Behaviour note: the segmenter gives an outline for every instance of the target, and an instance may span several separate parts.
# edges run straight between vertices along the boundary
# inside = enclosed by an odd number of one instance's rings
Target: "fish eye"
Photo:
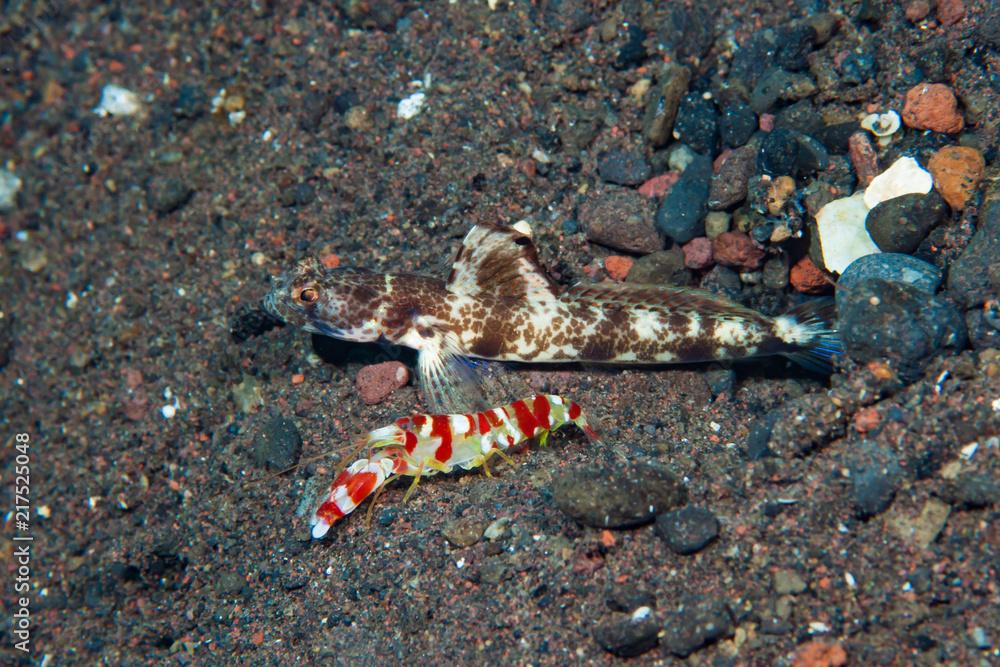
[[[299,291],[295,298],[302,303],[309,304],[315,303],[319,298],[319,291],[314,287],[305,287]]]

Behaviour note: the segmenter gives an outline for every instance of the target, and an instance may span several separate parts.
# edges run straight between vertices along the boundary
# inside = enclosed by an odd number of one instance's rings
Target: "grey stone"
[[[772,585],[775,593],[779,595],[797,595],[807,591],[807,584],[794,570],[780,569],[773,574]]]
[[[674,245],[667,250],[655,252],[636,259],[628,275],[625,282],[640,284],[683,286],[689,285],[691,280],[691,272],[685,268],[683,251],[680,246]]]
[[[594,638],[606,651],[623,658],[638,656],[654,648],[658,643],[658,637],[659,629],[658,624],[652,615],[636,620],[625,614],[616,614],[601,621],[594,627],[593,634]]]
[[[656,148],[664,146],[673,141],[672,133],[680,100],[686,94],[691,72],[685,67],[675,64],[668,64],[661,71],[657,79],[657,84],[648,95],[644,119],[644,135],[651,145]]]
[[[710,210],[722,210],[738,204],[746,199],[748,191],[748,181],[756,172],[756,151],[751,147],[745,146],[734,150],[722,164],[717,175],[712,176],[707,205]]]
[[[843,300],[859,283],[874,278],[909,284],[931,296],[935,294],[942,281],[942,273],[938,267],[908,255],[895,253],[882,253],[863,256],[849,264],[840,277],[837,283],[836,299],[840,309]]]
[[[149,182],[146,189],[147,203],[152,210],[161,215],[176,211],[187,203],[195,191],[184,182],[179,179],[170,177],[154,177]]]
[[[653,224],[653,213],[651,201],[634,190],[622,188],[610,187],[591,195],[579,207],[578,218],[585,231],[587,239],[596,243],[627,252],[641,254],[654,252],[663,249],[663,241]]]
[[[678,180],[663,199],[657,211],[655,218],[656,227],[675,242],[683,244],[698,236],[704,236],[704,218],[707,211],[707,203],[712,175],[712,161],[702,155],[697,155],[684,171]]]
[[[1000,294],[1000,198],[989,200],[983,208],[978,221],[977,230],[961,255],[950,267],[947,283],[949,292],[965,308],[980,306],[988,300]]]
[[[257,433],[253,441],[253,455],[256,465],[275,470],[284,470],[293,466],[298,462],[302,448],[302,438],[293,420],[276,415],[269,419]]]
[[[568,471],[555,479],[552,484],[553,495],[556,505],[569,516],[585,525],[598,528],[625,528],[649,523],[656,515],[683,504],[686,500],[686,490],[682,483],[666,471],[652,466],[638,465],[611,470],[583,467]]]
[[[750,106],[755,113],[760,114],[769,111],[778,100],[795,101],[814,95],[817,89],[815,83],[807,74],[791,73],[779,68],[773,68],[764,73],[751,93]]]
[[[879,359],[884,359],[894,363],[906,376],[915,377],[935,354],[946,350],[959,351],[966,346],[967,334],[963,316],[948,302],[938,297],[928,297],[927,293],[911,285],[870,278],[855,286],[840,302],[839,315],[839,330],[847,352],[855,360],[863,362]]]

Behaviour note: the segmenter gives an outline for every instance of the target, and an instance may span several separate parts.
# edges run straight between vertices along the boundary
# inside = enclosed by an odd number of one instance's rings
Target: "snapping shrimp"
[[[392,424],[370,432],[364,444],[369,448],[369,455],[352,463],[335,478],[326,497],[313,514],[311,521],[312,538],[323,538],[332,525],[350,513],[364,500],[387,484],[402,476],[410,476],[414,479],[404,496],[404,502],[412,495],[422,476],[451,472],[456,468],[469,470],[482,466],[486,475],[490,475],[488,464],[492,457],[498,456],[513,464],[505,451],[536,436],[543,447],[551,432],[569,423],[575,424],[593,441],[598,441],[598,435],[577,403],[557,395],[538,394],[500,407],[470,414],[417,414],[398,419]]]

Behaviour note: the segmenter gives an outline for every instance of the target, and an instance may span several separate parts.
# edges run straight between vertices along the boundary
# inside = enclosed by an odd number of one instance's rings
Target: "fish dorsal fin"
[[[560,288],[541,266],[528,227],[520,224],[510,228],[484,224],[476,225],[467,233],[452,265],[446,288],[452,293],[473,296],[487,293],[501,297],[519,299],[527,298],[550,299],[555,297]]]
[[[760,314],[726,298],[705,290],[681,287],[672,287],[644,284],[598,283],[596,284],[577,284],[565,290],[565,296],[582,301],[590,301],[603,306],[646,307],[650,309],[667,309],[680,312],[696,312],[702,315],[737,316],[759,318]]]

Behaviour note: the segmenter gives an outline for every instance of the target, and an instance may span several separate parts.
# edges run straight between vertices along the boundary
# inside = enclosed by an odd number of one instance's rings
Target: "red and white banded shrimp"
[[[575,424],[594,442],[599,439],[577,402],[552,394],[537,394],[500,407],[469,414],[417,414],[401,418],[391,425],[369,432],[365,444],[369,449],[369,455],[352,463],[335,478],[326,497],[316,510],[311,520],[313,538],[323,538],[333,524],[353,511],[359,504],[386,484],[404,475],[415,478],[404,496],[404,502],[412,494],[422,476],[452,472],[457,467],[468,471],[481,466],[489,476],[488,462],[495,455],[510,461],[505,451],[535,437],[544,446],[550,432],[570,423]]]

